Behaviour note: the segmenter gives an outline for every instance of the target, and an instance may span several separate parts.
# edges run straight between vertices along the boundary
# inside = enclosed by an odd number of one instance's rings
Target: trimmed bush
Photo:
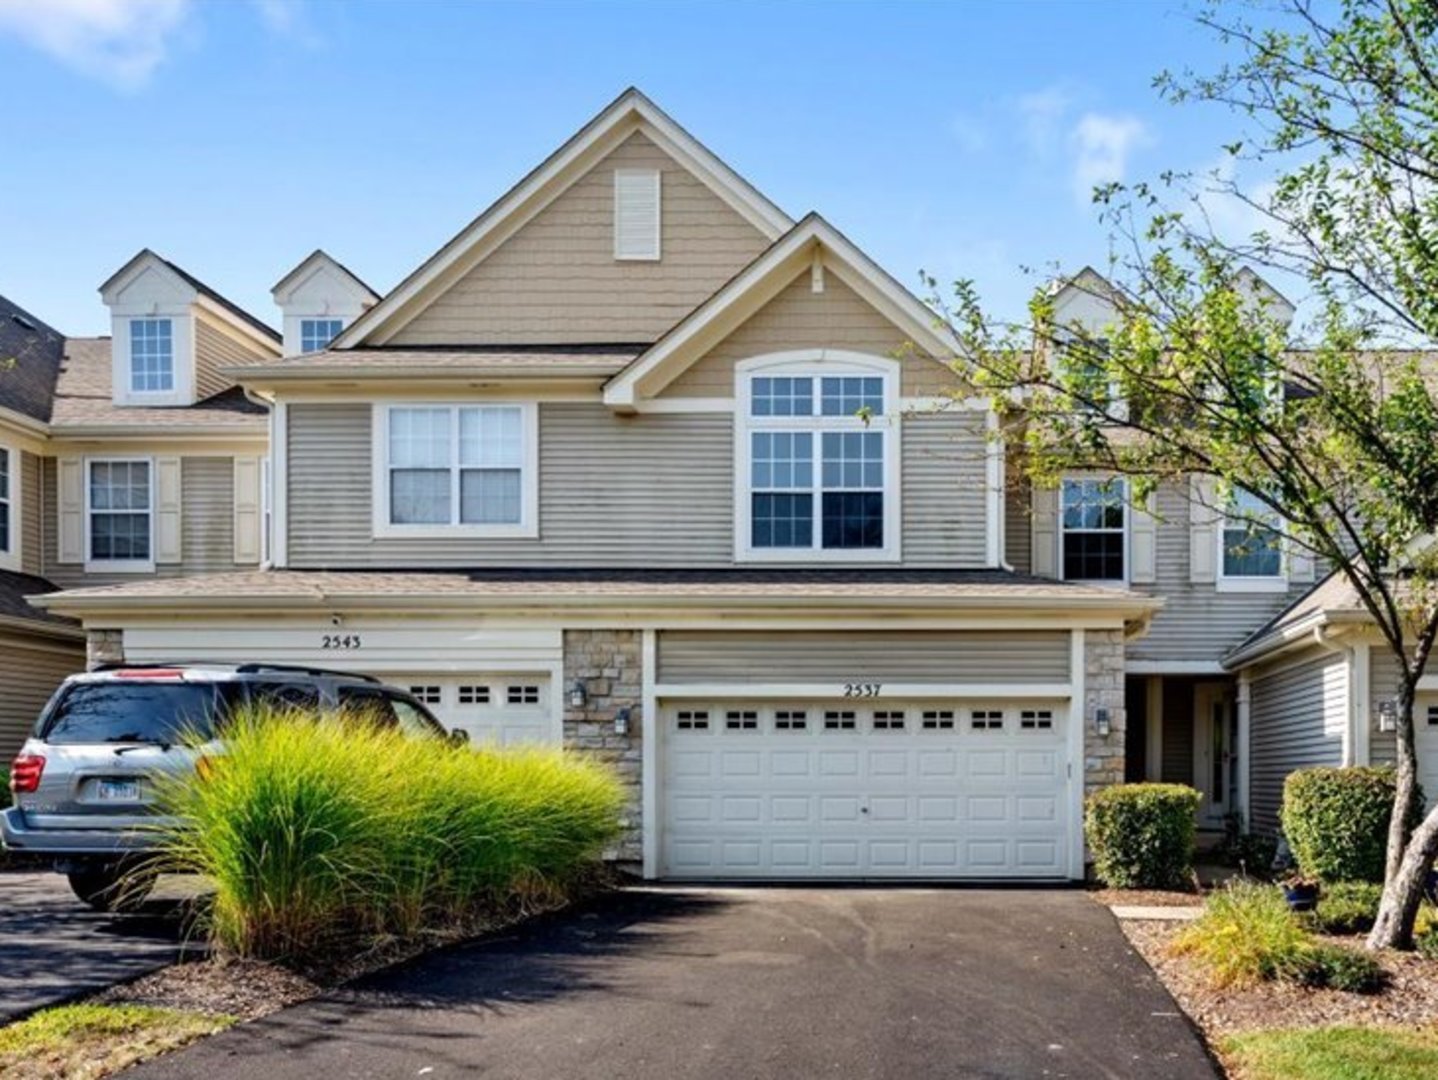
[[[1380,767],[1322,767],[1295,771],[1285,781],[1281,818],[1283,829],[1301,870],[1326,882],[1383,881],[1386,842],[1395,789],[1394,770]]]
[[[1085,830],[1097,877],[1107,885],[1117,888],[1184,888],[1191,883],[1195,838],[1195,813],[1202,796],[1195,790],[1185,785],[1148,783],[1107,787],[1091,795],[1086,803]]]
[[[1300,969],[1292,975],[1292,980],[1306,985],[1351,993],[1364,994],[1375,993],[1382,989],[1387,980],[1386,972],[1371,955],[1351,948],[1327,944],[1316,944],[1310,948]]]
[[[1382,885],[1370,882],[1340,882],[1323,887],[1316,907],[1311,917],[1312,924],[1322,932],[1332,934],[1351,934],[1369,931],[1375,922],[1382,894]]]
[[[470,750],[355,723],[269,709],[236,719],[225,732],[224,751],[163,794],[176,823],[165,836],[164,868],[206,874],[216,885],[208,925],[216,944],[238,955],[306,961],[361,938],[447,930],[532,897],[557,898],[594,864],[604,845],[616,836],[624,791],[609,771],[594,763],[551,750]]]

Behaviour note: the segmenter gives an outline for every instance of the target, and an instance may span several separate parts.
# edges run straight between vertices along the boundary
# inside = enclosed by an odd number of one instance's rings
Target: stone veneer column
[[[642,730],[648,718],[642,717],[642,662],[641,631],[622,630],[568,630],[564,632],[564,684],[556,689],[564,701],[564,746],[591,755],[614,769],[629,793],[622,820],[623,834],[605,857],[637,871],[642,862]],[[576,679],[585,682],[587,698],[584,708],[576,709],[569,705],[569,691]],[[630,708],[629,734],[616,735],[613,723],[619,708]]]
[[[87,631],[86,639],[87,649],[87,669],[92,670],[104,663],[119,663],[124,661],[123,631],[116,629],[92,629]]]
[[[1106,786],[1123,783],[1125,778],[1125,654],[1122,632],[1117,630],[1087,630],[1085,634],[1084,715],[1078,719],[1084,726],[1084,778],[1086,795]],[[1093,718],[1097,707],[1105,707],[1109,710],[1110,734],[1106,737],[1099,736],[1094,729]]]

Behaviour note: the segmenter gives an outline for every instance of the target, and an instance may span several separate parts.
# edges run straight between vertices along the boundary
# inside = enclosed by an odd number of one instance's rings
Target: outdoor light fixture
[[[1096,707],[1094,715],[1095,727],[1097,734],[1101,737],[1106,737],[1110,735],[1111,731],[1111,723],[1109,710],[1105,707]]]
[[[585,707],[587,700],[587,692],[584,682],[580,679],[576,679],[571,686],[569,693],[569,703],[572,708],[580,709]]]
[[[614,725],[614,733],[620,735],[627,735],[629,731],[630,720],[631,716],[631,710],[628,706],[619,708],[615,716]]]
[[[1396,709],[1396,703],[1391,699],[1385,699],[1379,703],[1378,714],[1378,730],[1385,733],[1396,731],[1397,724]]]

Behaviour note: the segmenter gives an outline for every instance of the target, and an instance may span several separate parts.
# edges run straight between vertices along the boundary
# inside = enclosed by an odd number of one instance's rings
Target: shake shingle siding
[[[1270,833],[1278,828],[1284,780],[1295,770],[1308,767],[1341,765],[1348,704],[1348,669],[1344,656],[1315,648],[1284,658],[1271,667],[1257,669],[1252,676],[1250,706],[1251,738],[1250,760],[1252,828]]]

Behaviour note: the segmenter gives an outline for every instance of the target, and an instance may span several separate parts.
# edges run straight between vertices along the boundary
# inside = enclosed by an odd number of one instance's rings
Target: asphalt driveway
[[[147,902],[137,915],[113,916],[93,912],[73,897],[64,878],[57,874],[0,872],[0,1023],[50,1004],[65,1001],[168,965],[176,959],[180,949],[184,889],[172,889]]]
[[[1110,914],[1074,890],[798,889],[647,889],[624,892],[488,941],[444,951],[332,995],[230,1031],[126,1075],[141,1078],[308,1080],[314,1076],[540,1078],[581,1077],[647,1080],[825,1077],[953,1078],[1112,1077],[1211,1080],[1216,1074],[1197,1037],[1145,964],[1130,950]]]

